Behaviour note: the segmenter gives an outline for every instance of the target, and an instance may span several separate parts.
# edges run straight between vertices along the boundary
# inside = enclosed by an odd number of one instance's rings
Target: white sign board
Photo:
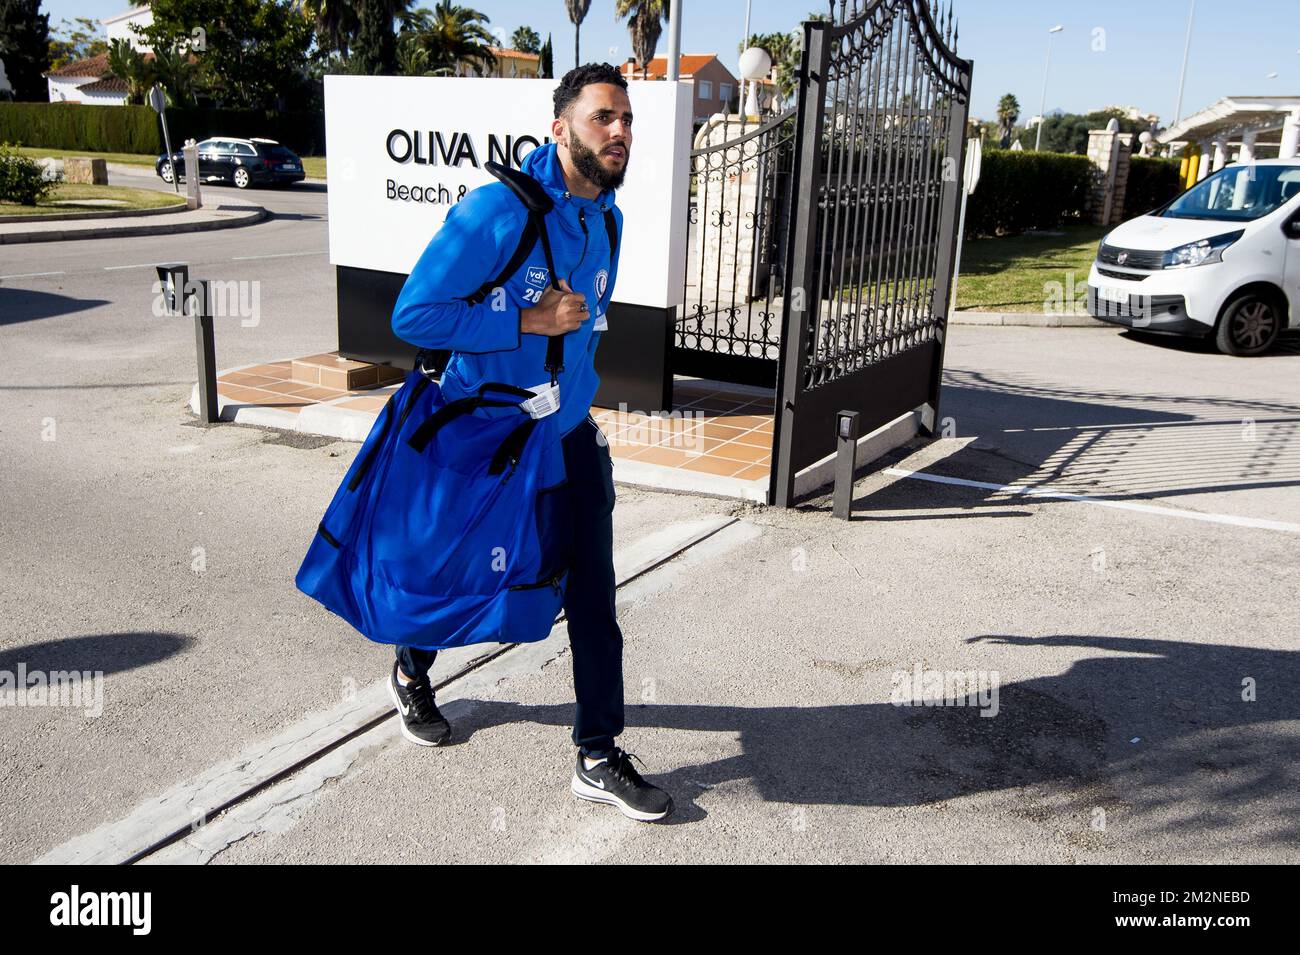
[[[555,80],[521,79],[326,75],[325,103],[330,263],[408,275],[451,206],[471,189],[496,180],[483,166],[489,159],[517,167],[532,149],[550,141]],[[682,303],[687,231],[688,168],[691,131],[691,87],[664,81],[631,81],[628,90],[634,118],[628,173],[614,197],[624,220],[614,301],[667,308]]]
[[[980,138],[976,137],[968,139],[966,152],[963,185],[965,193],[969,195],[973,195],[979,180],[982,167],[982,142]]]

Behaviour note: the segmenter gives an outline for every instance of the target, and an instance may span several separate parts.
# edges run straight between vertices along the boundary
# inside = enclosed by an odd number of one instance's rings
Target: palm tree
[[[153,85],[155,78],[153,65],[144,59],[143,55],[124,38],[118,38],[109,47],[107,64],[112,73],[127,84],[127,103],[136,105],[144,103],[145,92]]]
[[[528,26],[522,25],[515,30],[511,38],[511,42],[514,49],[522,52],[536,54],[540,53],[541,43],[540,36]]]
[[[626,18],[635,56],[642,72],[642,79],[647,78],[649,61],[653,58],[657,42],[662,32],[662,24],[667,21],[669,14],[669,0],[616,0],[615,20]]]
[[[303,14],[314,23],[318,47],[324,50],[337,50],[345,61],[348,57],[350,43],[359,31],[360,24],[355,3],[348,0],[295,0]]]
[[[187,51],[182,52],[176,47],[155,49],[152,65],[156,80],[163,88],[170,106],[183,107],[195,105],[198,82],[198,63],[193,54]]]
[[[575,67],[581,64],[580,51],[580,27],[589,9],[591,0],[564,0],[569,18],[575,24]]]
[[[411,32],[401,32],[398,38],[398,52],[397,57],[399,74],[405,76],[421,76],[434,75],[429,68],[429,54],[423,47],[419,35]]]
[[[399,14],[403,34],[414,34],[428,58],[427,69],[429,73],[454,73],[457,66],[463,63],[486,75],[496,68],[496,56],[490,51],[496,39],[486,28],[491,19],[485,14],[472,8],[459,6],[448,0],[441,0],[434,9],[420,8],[412,12]]]
[[[1014,129],[1015,124],[1020,114],[1020,105],[1013,94],[1008,93],[1001,97],[998,103],[997,110],[998,125],[1001,147],[1005,148],[1009,145]]]

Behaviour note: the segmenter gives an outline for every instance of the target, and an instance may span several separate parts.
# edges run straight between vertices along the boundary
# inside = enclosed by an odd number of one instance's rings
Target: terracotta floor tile
[[[609,447],[611,456],[619,458],[626,458],[646,450],[644,446],[624,445],[619,445],[611,444]]]
[[[228,399],[239,403],[288,409],[300,408],[312,402],[299,398],[265,390],[229,385],[224,387],[219,387],[219,393]]]
[[[666,448],[651,447],[642,449],[627,456],[632,460],[672,467],[682,466],[690,459],[684,452]]]
[[[684,424],[681,430],[683,438],[691,438],[697,436],[727,440],[739,437],[744,433],[743,429],[721,424],[714,421],[705,420],[700,422],[692,422],[688,424]]]
[[[749,463],[755,463],[761,458],[770,456],[770,450],[734,442],[730,442],[711,449],[709,453],[709,457],[717,457]]]
[[[269,384],[283,380],[283,379],[259,375],[253,375],[241,372],[231,372],[218,377],[218,381],[229,382],[236,385],[253,386],[259,386]]]
[[[725,418],[719,418],[715,419],[716,423],[723,424],[727,424],[734,427],[741,427],[747,430],[755,428],[763,424],[765,420],[771,420],[764,417],[755,415],[735,415]]]
[[[242,374],[260,375],[282,380],[289,380],[290,376],[290,368],[274,364],[260,364],[241,370]]]
[[[264,390],[270,391],[284,395],[296,395],[299,393],[315,386],[307,385],[300,382],[284,381],[279,382],[275,382],[260,386]]]
[[[745,463],[717,458],[707,455],[695,459],[682,465],[682,469],[715,474],[730,477],[746,467]]]
[[[729,414],[744,406],[747,402],[731,401],[726,401],[710,398],[683,405],[675,410],[698,412],[702,412],[709,416]]]
[[[773,443],[773,434],[766,432],[760,432],[756,430],[745,432],[733,440],[737,443],[745,444],[757,447],[761,447],[770,453]]]
[[[233,401],[244,403],[260,403],[265,393],[253,389],[241,386],[219,382],[218,389],[219,394]]]
[[[318,402],[323,402],[332,400],[340,397],[344,394],[336,390],[315,386],[309,386],[303,390],[296,393],[296,397],[306,398]]]
[[[767,479],[770,475],[770,468],[766,465],[759,465],[755,464],[747,467],[731,476],[739,479],[748,480]]]
[[[370,397],[362,397],[337,402],[334,407],[353,409],[357,410],[379,412],[384,406],[387,400]]]

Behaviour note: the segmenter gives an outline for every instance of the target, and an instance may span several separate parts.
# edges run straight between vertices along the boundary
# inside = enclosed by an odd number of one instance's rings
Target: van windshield
[[[1209,176],[1173,201],[1160,215],[1165,217],[1233,221],[1250,221],[1270,213],[1300,193],[1300,165],[1270,165],[1250,164],[1229,166]]]

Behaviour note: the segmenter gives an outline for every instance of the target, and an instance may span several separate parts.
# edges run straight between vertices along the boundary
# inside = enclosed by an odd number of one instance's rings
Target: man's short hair
[[[606,83],[618,86],[627,91],[627,82],[617,68],[607,63],[591,63],[576,67],[565,74],[553,93],[554,111],[555,118],[560,118],[580,95],[581,91],[585,86],[596,83]]]

